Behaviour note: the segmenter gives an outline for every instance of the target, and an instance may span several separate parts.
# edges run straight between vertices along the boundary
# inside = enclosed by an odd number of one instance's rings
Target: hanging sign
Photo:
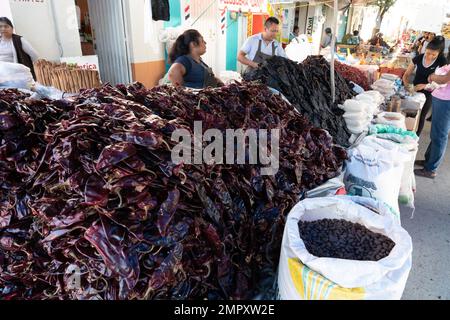
[[[267,0],[219,0],[219,8],[221,9],[228,8],[228,10],[233,11],[251,12],[256,13],[261,13],[266,12],[267,8]]]
[[[268,0],[269,3],[273,5],[274,4],[291,4],[297,2],[293,0]]]
[[[227,8],[225,7],[222,11],[221,9],[220,18],[220,23],[222,35],[224,35],[226,30],[226,18]]]

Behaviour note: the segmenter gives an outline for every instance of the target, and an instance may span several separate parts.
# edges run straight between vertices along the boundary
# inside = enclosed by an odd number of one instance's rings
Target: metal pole
[[[201,19],[200,18],[204,16],[209,9],[216,3],[216,0],[213,0],[207,7],[199,16],[191,25],[192,28],[197,22]]]
[[[338,0],[334,0],[334,7],[333,28],[332,33],[331,54],[331,62],[330,60],[331,66],[330,70],[331,74],[331,91],[332,95],[333,103],[336,102],[336,96],[335,65],[336,40],[337,40],[336,36],[338,28],[338,11],[339,13],[338,6]]]

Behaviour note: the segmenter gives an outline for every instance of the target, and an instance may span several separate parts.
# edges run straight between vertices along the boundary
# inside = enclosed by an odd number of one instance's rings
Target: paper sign
[[[65,63],[75,65],[80,68],[82,69],[91,70],[99,70],[99,65],[98,56],[94,55],[95,56],[87,56],[69,57],[65,57],[60,59],[61,63]]]

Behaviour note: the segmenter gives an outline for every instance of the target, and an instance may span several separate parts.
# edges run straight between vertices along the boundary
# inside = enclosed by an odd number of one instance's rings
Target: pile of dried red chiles
[[[159,87],[149,91],[139,84],[128,86],[105,86],[100,89],[83,91],[70,101],[30,100],[27,95],[14,90],[0,90],[0,300],[27,299],[243,299],[255,297],[261,280],[277,266],[286,215],[305,192],[336,176],[347,156],[345,149],[334,145],[331,136],[324,130],[315,128],[280,97],[273,95],[265,86],[256,84],[232,85],[218,89],[207,89],[197,93],[171,87]],[[174,130],[183,128],[192,133],[194,121],[203,121],[203,129],[280,129],[280,170],[275,176],[262,176],[259,165],[175,165],[171,160],[171,149],[177,144],[170,139]]]

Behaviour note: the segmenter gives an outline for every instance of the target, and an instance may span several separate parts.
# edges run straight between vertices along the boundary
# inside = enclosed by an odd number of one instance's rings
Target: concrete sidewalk
[[[437,179],[433,180],[417,177],[416,209],[413,220],[411,217],[412,211],[407,208],[402,208],[402,223],[404,227],[410,234],[413,240],[413,264],[409,279],[403,296],[403,300],[450,300],[450,147],[448,148],[444,164],[439,170]],[[422,160],[429,143],[430,126],[427,122],[427,127],[423,135],[417,160]]]

